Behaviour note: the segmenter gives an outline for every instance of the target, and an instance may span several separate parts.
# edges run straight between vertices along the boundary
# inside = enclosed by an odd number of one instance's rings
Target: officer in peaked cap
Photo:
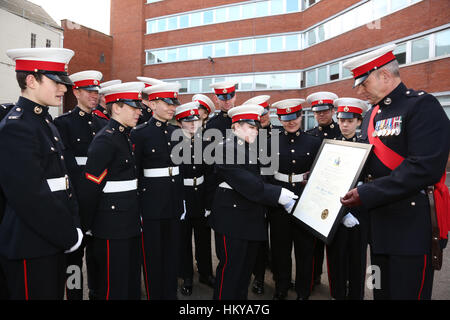
[[[269,210],[272,263],[275,283],[275,291],[274,300],[285,300],[291,281],[292,262],[291,257],[293,243],[295,247],[296,272],[295,289],[298,299],[308,299],[311,292],[314,262],[313,257],[314,249],[318,241],[314,236],[302,229],[291,215],[284,215],[282,206]],[[305,176],[310,170],[321,143],[319,138],[304,133],[301,128],[304,99],[285,99],[272,104],[277,110],[277,114],[283,127],[278,136],[272,135],[271,139],[279,139],[279,168],[271,177],[270,182],[279,186],[285,188],[298,195],[303,192]]]
[[[152,115],[152,111],[150,107],[150,103],[148,97],[148,93],[147,95],[144,91],[142,94],[142,101],[143,103],[146,107],[143,111],[142,115],[139,120],[137,124],[141,124],[148,121],[151,117]],[[145,89],[154,85],[163,83],[163,81],[157,79],[146,77],[142,77],[141,76],[137,77],[137,79],[145,84]]]
[[[297,196],[285,188],[265,183],[260,173],[260,168],[257,157],[257,147],[255,143],[260,125],[260,117],[263,112],[264,108],[253,103],[232,108],[228,113],[233,122],[232,127],[233,133],[223,142],[223,164],[216,163],[216,181],[219,182],[215,192],[214,197],[213,201],[207,203],[208,209],[212,209],[210,223],[215,232],[216,251],[219,261],[216,271],[217,279],[213,298],[218,300],[241,299],[246,299],[251,275],[260,242],[267,240],[267,234],[265,217],[266,213],[266,205],[272,206],[283,205],[286,211],[291,211]]]
[[[363,300],[365,283],[368,228],[368,212],[362,207],[355,207],[347,210],[337,230],[332,243],[326,246],[328,275],[330,286],[330,291],[332,298],[340,300]],[[367,102],[354,98],[339,98],[334,101],[334,105],[336,109],[338,122],[342,134],[335,139],[338,140],[352,142],[363,142],[356,133],[356,129],[362,124],[362,114],[367,111]]]
[[[65,147],[64,151],[66,159],[70,159],[75,158],[77,166],[72,167],[68,164],[69,175],[74,184],[78,200],[80,200],[78,193],[80,189],[80,182],[82,178],[82,172],[86,163],[88,148],[96,133],[100,131],[108,122],[103,115],[99,116],[94,115],[98,100],[98,94],[100,82],[103,76],[101,72],[93,70],[87,70],[70,75],[69,78],[73,81],[74,85],[72,89],[77,100],[77,104],[73,109],[66,113],[55,119],[55,124],[59,131]],[[67,255],[67,263],[68,267],[75,265],[82,269],[85,244],[88,238],[86,236],[82,245],[77,251]],[[83,296],[83,278],[81,273],[81,286],[77,287],[68,284],[66,290],[67,300],[82,300]]]
[[[208,96],[201,94],[197,94],[192,97],[192,101],[195,101],[199,103],[199,109],[198,107],[200,118],[201,118],[203,123],[202,126],[205,127],[208,120],[209,116],[215,112],[215,107],[213,102]]]
[[[205,170],[206,166],[203,161],[202,154],[198,153],[197,145],[201,146],[200,151],[203,151],[204,144],[202,138],[202,120],[199,113],[199,102],[194,101],[178,106],[176,110],[176,119],[183,132],[179,145],[182,150],[184,160],[180,167],[183,178],[186,209],[186,213],[181,222],[180,263],[180,277],[184,280],[180,291],[184,295],[191,295],[193,288],[193,267],[192,244],[192,234],[194,231],[195,251],[195,256],[197,263],[199,274],[199,282],[206,284],[213,288],[215,283],[212,267],[211,244],[211,230],[207,222],[207,217],[205,213]]]
[[[109,120],[109,116],[107,111],[106,108],[106,104],[104,95],[102,92],[106,87],[117,84],[121,84],[123,82],[120,80],[111,80],[109,81],[100,83],[100,90],[98,91],[99,95],[99,101],[97,107],[93,110],[93,114],[94,114],[99,117],[101,117],[107,120]]]
[[[183,191],[184,187],[179,164],[172,161],[172,150],[176,144],[171,138],[172,134],[176,128],[168,122],[175,116],[176,107],[180,104],[178,98],[179,83],[160,83],[144,89],[144,93],[148,94],[153,114],[149,121],[138,126],[132,131],[131,137],[135,147],[138,172],[143,224],[144,262],[144,276],[148,299],[165,300],[173,300],[177,298],[179,259],[180,219],[185,210],[183,203]]]
[[[96,298],[104,300],[127,299],[139,300],[141,296],[141,258],[142,254],[141,239],[141,224],[137,185],[137,176],[136,165],[133,148],[129,135],[132,128],[136,126],[143,106],[141,102],[141,93],[145,84],[138,82],[130,82],[110,86],[104,89],[107,110],[111,117],[108,123],[96,136],[89,148],[87,161],[84,170],[82,189],[80,191],[80,199],[83,226],[85,230],[92,234],[92,238],[87,244],[87,251],[92,260],[91,264],[95,271],[95,277],[92,282]]]
[[[340,130],[338,124],[333,119],[334,111],[334,100],[338,98],[337,95],[331,92],[316,92],[308,96],[306,100],[314,114],[314,116],[318,124],[315,128],[308,130],[307,133],[320,138],[321,140],[326,139],[334,139],[340,135]],[[315,248],[314,285],[320,284],[324,257],[324,243],[321,241],[317,241]]]
[[[365,169],[367,182],[349,191],[341,200],[344,206],[352,207],[362,205],[369,210],[370,227],[369,242],[371,249],[371,263],[379,267],[381,274],[381,285],[374,289],[374,299],[431,299],[434,269],[439,267],[440,250],[439,238],[447,239],[449,228],[437,223],[448,217],[448,189],[445,185],[445,169],[448,158],[450,142],[450,122],[439,102],[431,94],[407,88],[400,78],[398,63],[393,52],[395,45],[387,45],[354,58],[345,63],[344,67],[353,72],[355,90],[361,98],[368,101],[373,107],[365,115],[362,126],[362,139],[367,139],[373,146],[373,151],[366,164]]]
[[[48,106],[59,106],[68,85],[74,85],[67,74],[67,65],[74,54],[72,50],[57,48],[8,49],[7,54],[15,62],[17,79],[21,90],[21,97],[5,118],[0,123],[0,148],[2,152],[0,159],[0,184],[4,191],[6,202],[5,214],[0,226],[0,265],[5,275],[9,290],[8,294],[11,299],[63,299],[66,267],[64,253],[73,252],[81,245],[83,237],[80,227],[77,202],[73,194],[73,187],[69,177],[64,158],[61,138],[48,112]]]
[[[231,120],[228,116],[228,111],[232,109],[235,105],[236,99],[236,82],[218,82],[210,85],[211,88],[213,88],[215,94],[214,97],[214,101],[220,110],[220,112],[209,120],[206,126],[206,129],[218,129],[221,133],[223,138],[227,137],[226,136],[226,130],[231,128]]]

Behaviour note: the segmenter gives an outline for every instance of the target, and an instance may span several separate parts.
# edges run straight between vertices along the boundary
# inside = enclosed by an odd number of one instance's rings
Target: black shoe
[[[252,292],[259,295],[263,295],[264,293],[264,281],[256,280],[256,278],[253,282],[252,288]]]
[[[184,282],[182,286],[181,285],[181,290],[180,290],[183,295],[188,296],[192,295],[193,284],[193,280],[188,278],[183,280],[185,281]]]
[[[216,287],[215,286],[215,279],[212,275],[206,276],[199,275],[199,282],[204,284],[212,288]]]
[[[275,292],[274,297],[273,295],[273,300],[286,300],[287,296],[287,293]]]

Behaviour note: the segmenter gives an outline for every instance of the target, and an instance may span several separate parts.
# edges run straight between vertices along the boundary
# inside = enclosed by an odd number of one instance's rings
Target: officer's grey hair
[[[394,60],[385,65],[381,68],[379,69],[383,69],[386,70],[390,73],[395,77],[400,77],[399,66],[399,64],[397,60]]]

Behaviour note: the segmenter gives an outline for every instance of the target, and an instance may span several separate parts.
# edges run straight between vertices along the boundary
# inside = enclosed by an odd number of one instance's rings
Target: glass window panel
[[[449,54],[450,54],[450,29],[449,29],[442,31],[435,34],[435,55],[438,56]]]
[[[202,12],[195,12],[197,13],[192,13],[190,14],[191,18],[191,26],[193,27],[202,25]]]
[[[315,34],[316,29],[313,29],[307,32],[308,39],[308,43],[307,41],[308,46],[312,45],[316,43],[316,32]]]
[[[245,19],[254,18],[255,7],[255,3],[251,3],[242,6],[242,19]]]
[[[199,46],[192,46],[190,50],[190,55],[191,59],[201,59],[202,57],[202,45],[197,45]]]
[[[241,89],[244,90],[252,90],[253,88],[253,76],[243,76],[242,78],[241,76],[241,81],[240,81],[242,86]]]
[[[225,81],[225,78],[224,77],[220,77],[218,78],[214,78],[214,83],[223,82]],[[210,89],[211,91],[211,88]]]
[[[316,69],[314,69],[306,72],[306,86],[312,86],[316,84]]]
[[[179,17],[179,27],[181,28],[185,28],[189,27],[189,15],[183,15]]]
[[[202,92],[210,92],[211,90],[210,86],[208,85],[212,84],[212,78],[206,78],[202,80]]]
[[[327,82],[327,66],[322,67],[318,68],[318,84],[322,84]]]
[[[394,0],[396,1],[391,1],[391,12],[393,12],[402,8],[408,5],[409,4],[409,0]]]
[[[396,57],[399,64],[401,65],[406,63],[406,43],[405,43],[397,46],[395,50],[393,52]]]
[[[189,59],[189,48],[187,47],[181,47],[180,49],[179,47],[178,60],[179,61],[184,61]]]
[[[351,10],[341,16],[342,24],[342,32],[346,32],[353,29],[356,25],[357,17],[355,10]]]
[[[222,8],[214,10],[216,11],[215,19],[215,23],[221,23],[226,22],[227,18],[227,8]]]
[[[291,12],[298,12],[299,10],[299,4],[298,0],[286,0],[286,12],[290,13]]]
[[[146,52],[146,63],[149,64],[155,64],[156,62],[156,56],[151,52]]]
[[[161,32],[166,31],[167,25],[167,19],[159,19],[158,21],[157,19],[158,25],[158,32]]]
[[[180,81],[176,81],[181,85],[179,91],[181,93],[186,93],[187,91],[188,84],[188,80],[178,80]]]
[[[307,118],[307,129],[311,129],[315,127],[316,125],[315,117],[313,115],[309,115]]]
[[[155,20],[151,20],[153,21],[147,21],[147,26],[146,24],[147,29],[146,30],[147,33],[152,33],[157,32],[157,25]]]
[[[325,31],[324,24],[323,24],[318,27],[317,26],[318,34],[318,42],[324,41],[325,39]]]
[[[168,18],[168,30],[174,30],[178,28],[178,17],[172,17]]]
[[[329,79],[330,81],[339,79],[339,63],[335,63],[335,64],[330,65],[330,74]]]
[[[241,19],[241,7],[238,5],[235,6],[227,8],[229,9],[229,20],[237,20]]]
[[[384,16],[387,15],[388,11],[388,1],[384,0],[373,0],[373,11],[374,15],[373,19],[376,19]]]
[[[253,39],[247,39],[245,40],[241,40],[241,54],[253,54]]]
[[[283,49],[283,40],[284,36],[279,36],[275,37],[271,37],[270,40],[270,51],[273,52],[278,51],[282,51]]]
[[[370,1],[358,7],[357,19],[358,19],[357,25],[360,26],[364,24],[366,24],[372,21],[373,13],[372,9],[373,7],[372,3]]]
[[[203,57],[205,58],[214,56],[213,55],[213,45],[211,44],[205,44],[207,45],[203,45]]]
[[[273,75],[269,75],[269,84],[271,89],[279,89],[283,88],[284,84],[284,74],[271,74]]]
[[[239,55],[239,41],[233,41],[228,43],[228,55]]]
[[[352,74],[350,70],[346,68],[342,68],[342,78],[345,78],[352,77]],[[344,64],[346,61],[343,62],[343,63]]]
[[[285,78],[284,87],[287,88],[300,88],[300,74],[298,73],[287,73],[286,75],[285,73]]]
[[[255,78],[255,89],[267,89],[269,86],[269,82],[268,75],[256,75]]]
[[[209,24],[214,23],[214,17],[213,10],[211,10],[203,12],[203,18],[204,24]]]
[[[166,50],[158,50],[160,51],[155,51],[154,54],[155,54],[157,63],[160,63],[167,62],[166,55]]]
[[[283,13],[283,0],[272,0],[271,3],[271,13],[272,15],[279,14]]]
[[[269,14],[269,1],[263,1],[255,4],[256,6],[256,17],[261,17],[268,16]]]
[[[268,38],[257,38],[255,41],[255,52],[258,53],[263,53],[268,51]]]
[[[172,62],[177,61],[177,50],[176,48],[174,49],[168,49],[167,52],[167,62]]]
[[[428,37],[427,37],[415,40],[412,41],[412,56],[411,58],[412,62],[423,60],[429,58],[429,41]]]
[[[215,50],[214,56],[217,57],[222,57],[226,55],[226,43],[216,43],[214,44]]]
[[[189,92],[192,93],[196,93],[200,92],[200,79],[192,79],[190,80],[189,81]]]
[[[286,38],[285,43],[286,50],[298,50],[299,48],[299,35],[289,35],[284,37]]]

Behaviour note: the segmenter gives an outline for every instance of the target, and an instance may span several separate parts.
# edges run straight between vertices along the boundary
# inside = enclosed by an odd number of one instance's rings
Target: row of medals
[[[394,135],[398,136],[400,134],[401,130],[401,116],[393,118],[377,121],[375,129],[372,135],[375,137],[378,136],[390,136]]]

